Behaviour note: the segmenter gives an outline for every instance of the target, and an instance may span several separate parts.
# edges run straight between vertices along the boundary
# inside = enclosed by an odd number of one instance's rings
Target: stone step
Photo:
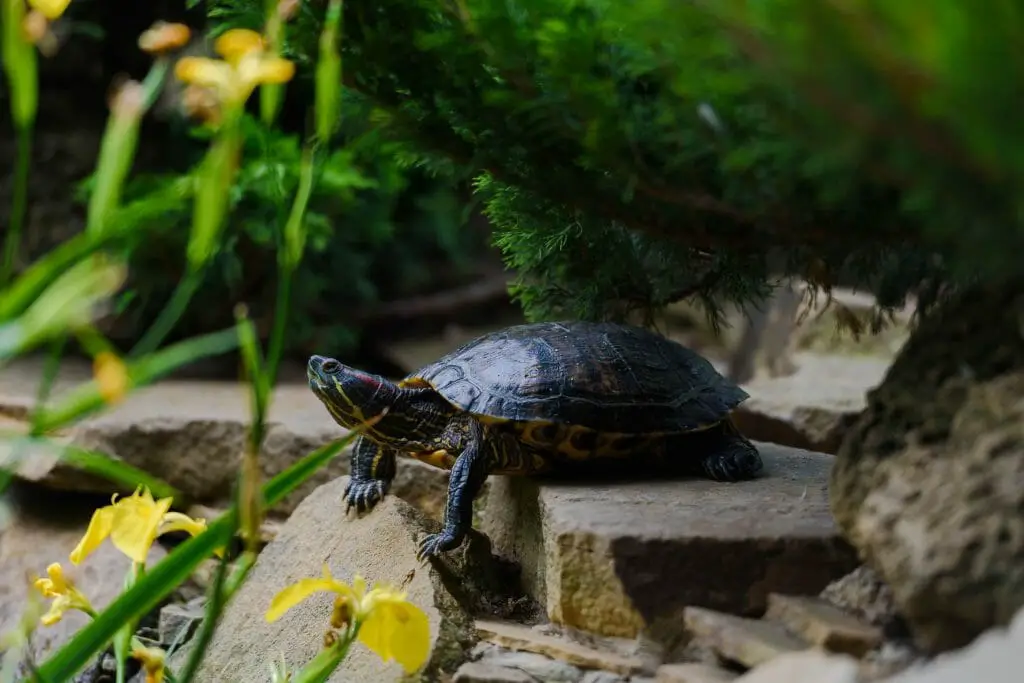
[[[713,649],[721,658],[735,662],[749,668],[754,668],[783,654],[803,651],[810,647],[809,643],[793,635],[782,625],[774,622],[745,618],[697,607],[690,607],[685,610],[684,619],[687,628],[692,636]]]
[[[739,675],[717,666],[699,663],[681,663],[664,665],[658,668],[656,676],[656,683],[732,683]]]
[[[768,609],[764,618],[783,624],[789,631],[810,643],[832,651],[862,657],[882,642],[882,630],[850,615],[823,599],[817,597],[770,594],[768,600]]]
[[[492,476],[489,494],[481,512],[481,530],[491,538],[494,552],[521,565],[524,589],[543,605],[551,622],[602,635],[633,638],[643,631],[664,642],[683,635],[682,610],[692,605],[739,614],[764,613],[768,592],[816,594],[837,577],[852,571],[858,564],[855,552],[840,538],[828,506],[828,478],[833,459],[829,455],[758,442],[766,468],[760,479],[726,484],[703,479],[637,480],[622,483],[545,481],[530,478]]]

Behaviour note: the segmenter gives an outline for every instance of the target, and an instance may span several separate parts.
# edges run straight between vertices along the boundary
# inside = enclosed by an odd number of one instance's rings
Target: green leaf
[[[85,449],[69,444],[61,444],[48,438],[17,435],[8,437],[0,436],[0,442],[8,442],[11,452],[16,454],[22,449],[35,451],[41,454],[56,456],[61,462],[82,471],[125,486],[130,489],[140,486],[146,486],[156,498],[172,497],[179,504],[185,497],[183,493],[164,481],[138,468],[99,452]],[[14,465],[5,463],[5,466],[14,469]]]

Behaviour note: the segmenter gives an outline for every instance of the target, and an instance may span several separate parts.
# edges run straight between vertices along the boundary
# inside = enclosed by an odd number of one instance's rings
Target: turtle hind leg
[[[763,469],[763,462],[757,447],[740,432],[727,417],[715,430],[717,438],[710,440],[704,453],[701,457],[699,465],[701,472],[710,479],[718,481],[739,481],[755,478]]]

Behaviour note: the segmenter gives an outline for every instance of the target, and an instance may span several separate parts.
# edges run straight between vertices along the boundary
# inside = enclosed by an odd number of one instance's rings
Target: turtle
[[[488,475],[536,475],[616,460],[637,472],[645,463],[670,460],[685,464],[684,469],[713,480],[733,482],[756,477],[763,468],[759,450],[735,427],[730,413],[750,395],[723,376],[700,354],[647,328],[615,322],[564,321],[523,323],[483,334],[398,381],[350,367],[333,358],[313,354],[307,364],[308,385],[340,427],[362,429],[351,449],[350,479],[345,490],[346,515],[354,506],[358,515],[372,510],[389,492],[400,454],[451,471],[441,531],[422,538],[416,553],[420,562],[460,547],[472,525],[473,503]]]

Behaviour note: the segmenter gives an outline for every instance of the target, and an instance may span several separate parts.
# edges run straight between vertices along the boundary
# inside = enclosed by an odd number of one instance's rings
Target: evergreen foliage
[[[980,277],[1001,278],[1019,271],[1024,234],[1019,210],[1024,163],[1017,112],[1024,66],[1022,6],[1012,0],[993,0],[982,13],[963,0],[934,3],[774,0],[768,2],[643,0],[624,4],[605,0],[345,0],[344,84],[374,103],[378,130],[408,144],[419,165],[437,157],[472,172],[496,229],[496,242],[520,276],[514,290],[531,316],[617,317],[634,308],[650,312],[679,296],[700,296],[715,312],[724,300],[750,301],[763,296],[773,275],[799,275],[822,287],[848,282],[876,292],[883,307],[899,305],[912,292],[928,305],[942,289]],[[289,31],[289,51],[300,58],[314,54],[320,5],[307,5]],[[262,9],[255,0],[211,0],[210,12],[232,25],[259,25]]]

